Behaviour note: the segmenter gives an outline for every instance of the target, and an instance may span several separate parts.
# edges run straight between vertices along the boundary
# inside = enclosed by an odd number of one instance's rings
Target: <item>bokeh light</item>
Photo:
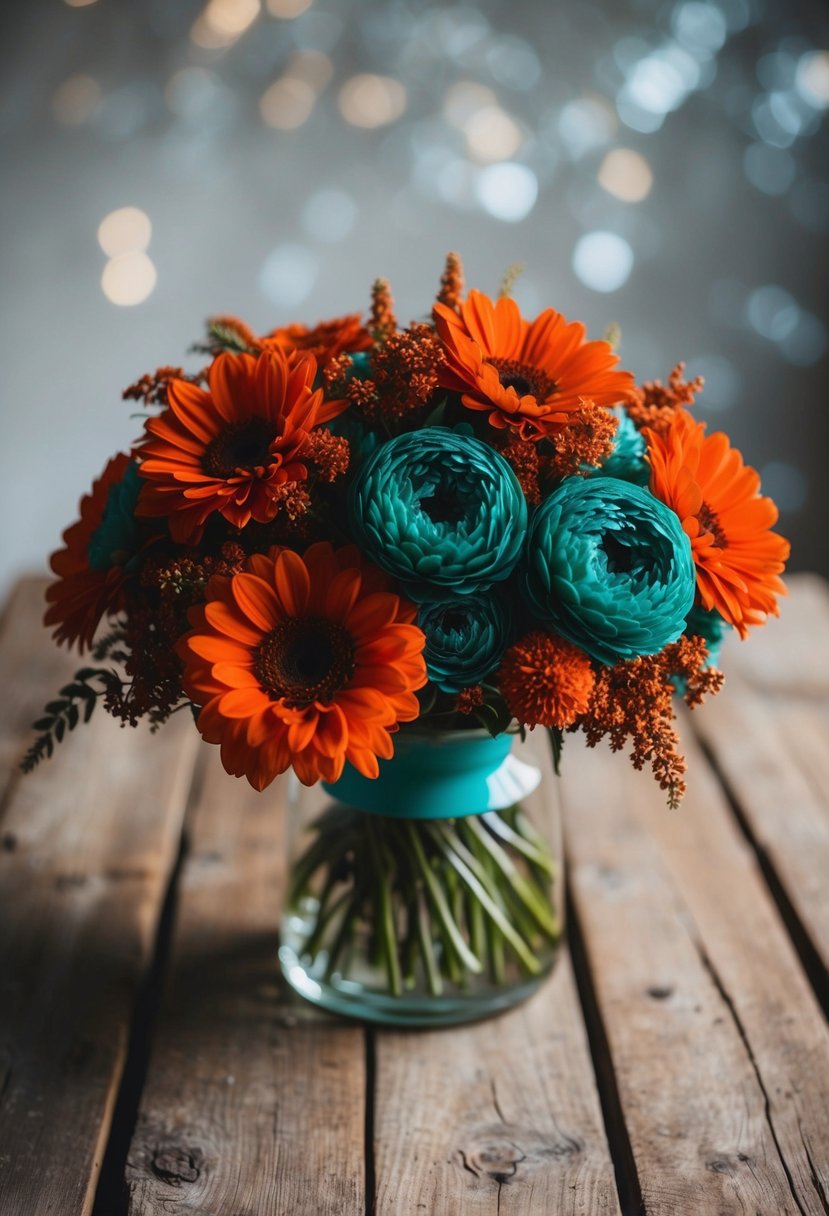
[[[313,0],[266,0],[266,6],[268,13],[275,17],[285,20],[292,20],[304,13],[310,8]]]
[[[534,207],[538,194],[538,182],[536,176],[526,165],[506,162],[489,166],[480,173],[476,186],[476,196],[481,206],[493,217],[509,222],[517,222],[524,219]]]
[[[319,261],[313,252],[304,245],[296,244],[284,244],[272,250],[265,259],[259,277],[259,287],[267,299],[279,309],[287,310],[298,307],[308,298],[319,276]]]
[[[399,119],[405,111],[407,99],[406,90],[399,80],[384,76],[369,74],[360,74],[352,77],[342,86],[338,98],[340,112],[347,122],[355,126],[365,128],[375,128],[387,125]]]
[[[53,96],[52,108],[54,116],[60,124],[68,126],[81,125],[93,117],[101,102],[101,89],[96,80],[89,75],[79,74],[70,77],[62,83]]]
[[[144,252],[149,244],[152,231],[151,221],[144,211],[131,205],[111,212],[100,223],[97,234],[98,242],[102,249],[109,257],[114,258],[127,253]]]
[[[230,46],[244,34],[260,14],[260,0],[210,0],[192,27],[191,38],[196,45],[205,49],[222,49]]]
[[[626,283],[633,268],[634,256],[631,246],[624,238],[610,231],[594,231],[583,236],[576,242],[572,262],[573,270],[578,279],[588,287],[596,291],[606,293],[616,291]]]
[[[640,202],[649,195],[653,182],[653,174],[646,158],[639,153],[630,149],[619,148],[608,152],[601,164],[598,174],[599,184],[609,193],[625,202]]]
[[[142,252],[130,252],[109,260],[104,268],[101,278],[101,286],[104,294],[111,303],[120,306],[133,306],[143,303],[151,294],[156,286],[157,276],[156,268],[148,256]]]

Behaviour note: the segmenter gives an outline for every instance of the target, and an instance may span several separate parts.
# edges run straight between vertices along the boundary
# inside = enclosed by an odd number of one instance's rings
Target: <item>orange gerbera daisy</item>
[[[578,647],[562,638],[539,630],[526,635],[506,651],[498,672],[498,683],[511,713],[522,724],[532,726],[539,725],[562,729],[574,723],[577,717],[587,710],[595,682],[595,673],[588,655]]]
[[[311,328],[301,324],[293,324],[275,329],[260,341],[264,349],[276,347],[287,352],[296,350],[311,353],[322,369],[343,354],[350,354],[370,349],[373,345],[371,336],[362,323],[360,314],[356,313],[322,322]]]
[[[209,392],[181,378],[168,382],[168,405],[162,413],[146,422],[146,436],[136,453],[145,484],[139,503],[139,515],[168,517],[171,536],[179,543],[197,543],[206,520],[216,511],[237,528],[244,528],[251,519],[266,524],[278,513],[286,484],[300,482],[308,476],[302,450],[313,427],[337,415],[343,403],[324,403],[321,390],[313,391],[317,363],[311,355],[290,357],[275,347],[257,356],[219,354],[208,369]]]
[[[365,562],[354,545],[335,550],[328,541],[313,544],[302,557],[290,550],[274,548],[269,554],[249,557],[246,570],[230,578],[214,577],[207,586],[207,603],[190,614],[194,629],[179,643],[178,652],[185,664],[184,689],[195,704],[202,706],[197,725],[205,740],[220,745],[224,768],[260,790],[291,765],[303,784],[339,779],[346,759],[366,777],[378,776],[378,759],[393,755],[392,733],[400,722],[414,720],[420,711],[415,691],[426,683],[423,633],[413,622],[417,609],[389,591],[386,577]]]
[[[635,386],[632,374],[614,369],[619,360],[607,341],[585,342],[585,328],[580,322],[569,322],[552,308],[544,311],[532,322],[523,319],[513,298],[503,297],[494,302],[474,289],[456,311],[438,302],[434,307],[435,324],[445,350],[446,366],[440,371],[441,386],[462,393],[462,402],[467,408],[489,412],[489,422],[497,428],[516,427],[524,440],[552,436],[567,423],[569,414],[579,409],[583,396],[600,405],[613,405],[632,394]]]
[[[789,542],[771,530],[779,514],[771,498],[759,496],[760,480],[756,471],[745,464],[740,452],[730,446],[727,435],[717,432],[705,436],[705,423],[695,421],[686,409],[679,407],[669,428],[660,434],[645,427],[651,473],[650,486],[653,493],[676,512],[692,545],[700,600],[707,610],[715,609],[745,637],[749,626],[763,623],[768,614],[778,615],[777,596],[787,593],[780,576],[790,552]]]
[[[47,627],[55,626],[54,636],[58,643],[77,644],[80,652],[91,646],[96,629],[104,614],[119,611],[123,606],[123,589],[128,575],[126,567],[138,548],[133,525],[125,515],[124,527],[115,527],[110,535],[100,539],[106,543],[95,545],[95,538],[100,536],[112,491],[123,484],[132,463],[127,455],[119,453],[108,462],[101,475],[93,484],[90,494],[83,497],[80,503],[80,519],[63,533],[64,547],[51,556],[50,567],[59,578],[45,591],[49,606],[43,620]]]

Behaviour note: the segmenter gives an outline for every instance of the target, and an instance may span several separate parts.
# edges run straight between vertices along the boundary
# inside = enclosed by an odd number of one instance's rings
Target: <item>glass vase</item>
[[[289,800],[289,880],[281,933],[280,962],[288,983],[307,1000],[328,1010],[377,1023],[405,1026],[455,1024],[504,1010],[529,996],[552,969],[562,940],[563,896],[560,820],[552,766],[544,732],[522,739],[517,733],[491,737],[481,729],[398,733],[393,759],[380,762],[380,777],[369,781],[348,765],[338,783],[307,788],[294,781]]]

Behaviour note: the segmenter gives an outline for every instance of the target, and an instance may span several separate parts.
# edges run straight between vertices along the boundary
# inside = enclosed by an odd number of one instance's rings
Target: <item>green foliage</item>
[[[207,342],[203,344],[197,344],[192,348],[198,352],[214,355],[221,352],[234,354],[247,353],[255,353],[247,343],[244,337],[236,328],[220,319],[210,320],[207,329]]]
[[[560,775],[560,765],[563,746],[563,733],[559,728],[552,727],[548,729],[555,774]]]
[[[59,696],[45,704],[43,715],[33,723],[33,730],[40,732],[19,765],[24,773],[31,772],[44,757],[51,757],[55,744],[62,741],[67,731],[73,731],[82,720],[85,724],[91,719],[98,698],[112,693],[121,687],[121,679],[116,673],[104,669],[84,668],[77,671],[71,682],[60,689]]]
[[[473,710],[474,716],[485,729],[494,737],[498,736],[506,731],[512,720],[512,716],[499,690],[493,686],[485,684],[481,686],[484,694],[484,703]]]

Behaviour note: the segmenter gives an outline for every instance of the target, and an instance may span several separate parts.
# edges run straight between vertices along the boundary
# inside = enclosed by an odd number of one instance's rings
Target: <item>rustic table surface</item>
[[[829,983],[829,590],[819,579],[799,577],[779,621],[725,651],[726,689],[681,725],[691,776],[683,809],[671,813],[648,774],[635,774],[624,757],[568,739],[561,787],[569,867],[570,951],[534,999],[509,1014],[471,1026],[434,1032],[378,1032],[318,1014],[285,992],[276,971],[276,929],[283,874],[281,790],[261,796],[226,776],[183,714],[152,739],[98,714],[29,777],[16,770],[43,702],[79,664],[53,647],[40,627],[42,583],[22,582],[5,610],[0,637],[0,746],[3,758],[0,821],[0,1213],[4,1216],[161,1216],[350,1216],[358,1214],[664,1214],[774,1216],[829,1213]]]

